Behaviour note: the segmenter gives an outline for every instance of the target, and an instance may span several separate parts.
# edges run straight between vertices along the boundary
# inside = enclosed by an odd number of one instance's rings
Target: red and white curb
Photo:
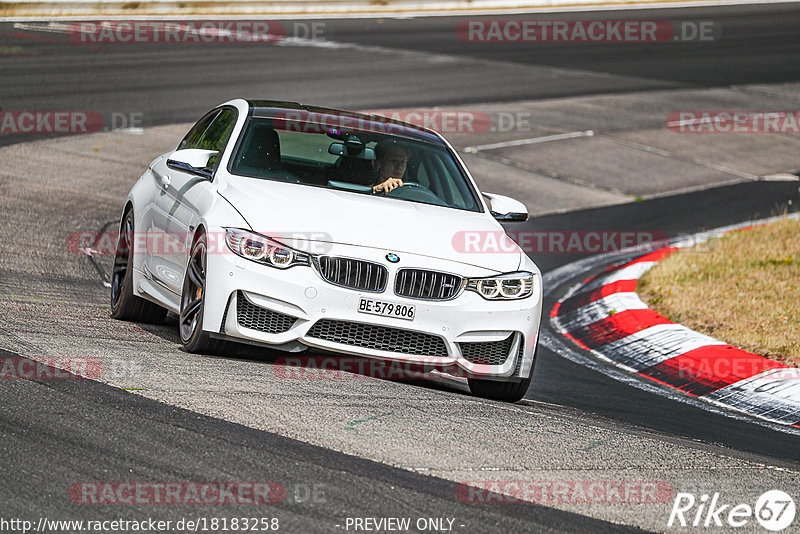
[[[552,308],[550,315],[555,330],[601,359],[632,375],[672,388],[684,394],[720,407],[757,417],[773,423],[800,428],[800,370],[755,354],[749,353],[670,321],[649,308],[636,294],[637,280],[659,261],[688,242],[683,242],[657,250],[620,266],[616,266],[584,281],[573,289]]]

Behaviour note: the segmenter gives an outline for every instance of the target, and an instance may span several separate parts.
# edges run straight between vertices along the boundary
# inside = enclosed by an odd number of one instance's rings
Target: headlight
[[[534,275],[529,272],[515,272],[492,277],[476,279],[470,279],[467,284],[466,289],[476,292],[484,298],[488,300],[510,300],[526,298],[532,294],[533,290],[533,281]]]
[[[262,235],[239,229],[226,228],[226,244],[232,252],[242,257],[255,262],[279,268],[287,268],[297,265],[310,265],[309,255],[292,249],[274,240]]]

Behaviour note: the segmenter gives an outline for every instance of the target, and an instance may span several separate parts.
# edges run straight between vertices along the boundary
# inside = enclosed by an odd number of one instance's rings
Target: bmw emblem
[[[393,253],[387,253],[386,258],[389,262],[394,263],[398,263],[400,260],[399,256]]]

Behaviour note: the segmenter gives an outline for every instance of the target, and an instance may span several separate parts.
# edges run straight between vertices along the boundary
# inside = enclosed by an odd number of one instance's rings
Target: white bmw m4
[[[467,377],[473,395],[514,402],[525,396],[534,368],[542,306],[542,278],[539,269],[506,234],[498,221],[526,221],[526,206],[508,197],[481,193],[457,153],[443,137],[430,130],[381,117],[285,102],[236,100],[222,104],[202,117],[175,149],[155,159],[129,192],[122,214],[112,279],[111,300],[113,318],[144,322],[161,322],[168,309],[179,315],[180,339],[189,352],[211,351],[224,339],[298,353],[310,348],[411,364]],[[489,241],[503,246],[476,248],[474,244]]]

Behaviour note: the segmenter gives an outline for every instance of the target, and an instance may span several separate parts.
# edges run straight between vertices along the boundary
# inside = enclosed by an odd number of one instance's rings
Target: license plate
[[[411,305],[392,303],[374,299],[361,298],[360,301],[358,311],[364,313],[407,320],[413,320],[415,315],[415,306]]]

